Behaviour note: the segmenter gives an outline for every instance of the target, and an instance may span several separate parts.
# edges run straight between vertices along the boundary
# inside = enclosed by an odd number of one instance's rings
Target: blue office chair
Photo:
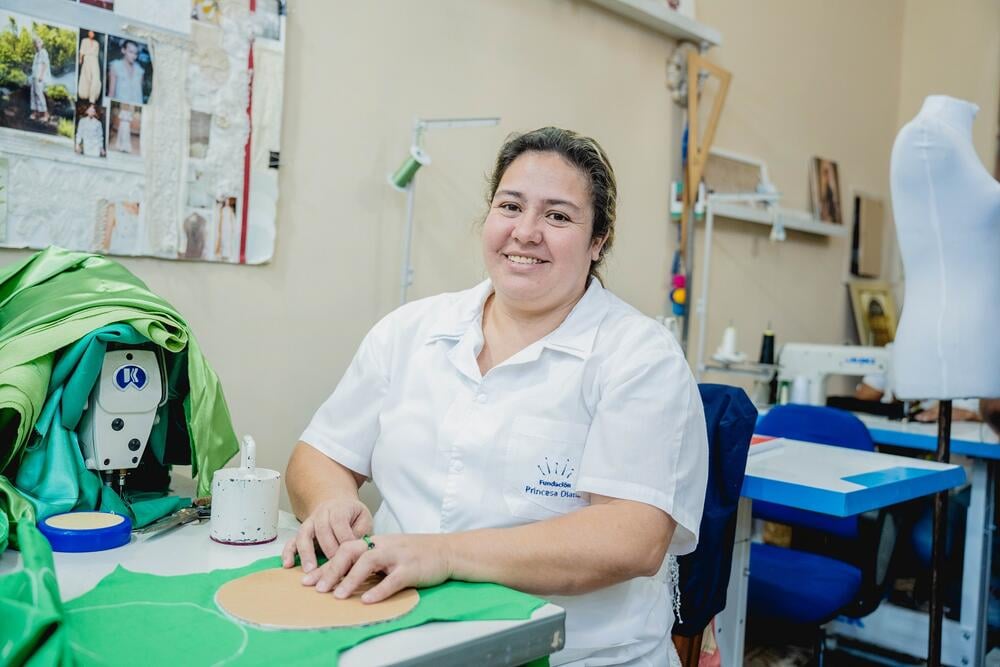
[[[792,549],[763,544],[752,544],[748,596],[748,613],[755,623],[819,627],[841,614],[859,618],[874,610],[884,596],[889,582],[888,571],[896,539],[897,523],[891,511],[882,510],[853,517],[840,518],[764,502],[754,502],[755,517],[794,526]],[[864,424],[852,414],[835,408],[794,404],[774,407],[758,423],[756,433],[874,452],[874,444]],[[822,662],[823,636],[820,630],[817,659]]]

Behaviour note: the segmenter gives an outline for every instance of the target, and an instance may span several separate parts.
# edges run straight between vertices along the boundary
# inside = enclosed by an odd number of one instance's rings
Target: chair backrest
[[[760,419],[755,430],[757,434],[783,437],[865,451],[875,451],[875,445],[865,425],[854,415],[843,410],[824,406],[791,404],[774,407]],[[805,527],[847,538],[858,537],[858,521],[856,517],[839,518],[756,500],[753,507],[755,517],[786,524]]]
[[[700,384],[699,389],[705,411],[709,448],[709,469],[705,505],[699,531],[699,544],[694,552],[678,558],[680,573],[678,590],[681,603],[680,621],[674,624],[673,634],[684,636],[699,635],[713,617],[725,607],[736,525],[736,512],[745,473],[747,453],[758,412],[742,389],[719,384]]]

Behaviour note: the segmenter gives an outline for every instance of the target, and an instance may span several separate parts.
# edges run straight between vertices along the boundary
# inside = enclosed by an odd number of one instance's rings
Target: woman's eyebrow
[[[578,211],[581,210],[581,207],[571,201],[559,199],[545,199],[544,202],[547,206],[560,205],[569,207]]]
[[[510,190],[505,189],[503,190],[498,190],[495,195],[504,195],[523,200],[525,198],[521,192]]]

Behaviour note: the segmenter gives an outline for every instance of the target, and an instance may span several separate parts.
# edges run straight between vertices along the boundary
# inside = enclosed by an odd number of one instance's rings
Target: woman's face
[[[543,312],[577,301],[585,289],[591,261],[598,259],[603,239],[591,240],[594,215],[588,178],[584,173],[555,152],[525,152],[510,164],[500,181],[483,228],[482,243],[485,264],[498,298],[519,309],[531,312]]]
[[[87,35],[89,39],[94,39],[95,35],[94,31],[88,31]]]

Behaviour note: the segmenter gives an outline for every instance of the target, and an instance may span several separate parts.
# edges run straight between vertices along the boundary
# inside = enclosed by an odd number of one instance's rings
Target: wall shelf
[[[666,0],[589,0],[593,3],[613,12],[631,19],[679,41],[690,41],[704,48],[721,45],[722,37],[717,30],[683,15],[667,6]]]
[[[843,237],[847,235],[848,225],[824,222],[816,219],[807,212],[793,210],[776,207],[772,210],[741,204],[725,202],[713,202],[711,205],[715,216],[773,226],[777,224],[787,230],[794,230],[833,237]]]

